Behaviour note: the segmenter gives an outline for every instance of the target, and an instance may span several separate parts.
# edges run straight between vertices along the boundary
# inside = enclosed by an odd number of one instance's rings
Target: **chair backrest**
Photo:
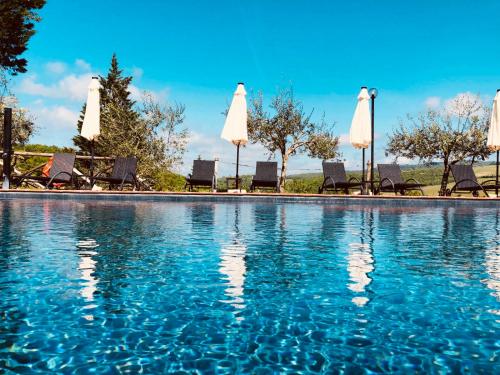
[[[256,164],[256,171],[254,179],[260,181],[267,181],[272,182],[277,181],[278,162],[272,161],[257,161]]]
[[[49,172],[49,178],[54,178],[54,177],[58,180],[63,181],[70,182],[73,172],[75,161],[76,155],[69,153],[55,153],[53,159],[52,165]]]
[[[322,165],[324,178],[329,177],[333,179],[335,183],[343,183],[347,182],[347,177],[344,165],[344,163],[334,162],[327,162],[323,161]]]
[[[122,180],[125,182],[133,183],[136,176],[137,170],[137,158],[133,157],[117,157],[115,160],[111,176],[113,179]]]
[[[458,183],[457,186],[458,189],[464,189],[473,188],[478,186],[478,182],[472,166],[472,165],[455,164],[450,166],[452,174],[456,183]],[[467,181],[461,181],[465,179]]]
[[[215,160],[200,160],[198,159],[193,161],[193,168],[191,178],[192,180],[205,181],[212,181],[215,175]]]
[[[378,164],[377,166],[380,180],[382,183],[381,185],[384,187],[392,186],[390,181],[386,180],[382,182],[383,179],[387,178],[391,180],[395,184],[403,184],[404,182],[403,178],[402,178],[400,166],[397,164]]]

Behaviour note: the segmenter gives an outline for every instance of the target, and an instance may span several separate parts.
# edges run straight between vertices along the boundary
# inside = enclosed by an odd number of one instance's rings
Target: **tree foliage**
[[[273,155],[277,153],[281,156],[280,190],[284,191],[288,161],[291,156],[302,153],[307,153],[310,157],[324,159],[331,159],[338,156],[338,147],[339,139],[332,134],[333,127],[326,124],[324,120],[315,123],[311,118],[313,111],[309,114],[305,113],[301,102],[295,99],[292,88],[288,88],[279,92],[271,101],[270,107],[273,113],[267,112],[264,108],[262,93],[253,98],[249,111],[248,122],[248,130],[249,138],[252,143],[259,143]]]
[[[410,159],[418,159],[426,164],[436,160],[441,160],[443,164],[443,172],[441,181],[440,196],[445,194],[451,165],[461,162],[467,161],[472,163],[479,159],[485,159],[490,153],[486,145],[487,131],[489,124],[489,109],[484,106],[479,96],[468,94],[460,94],[452,100],[444,107],[436,109],[429,109],[414,116],[408,115],[406,119],[401,121],[399,128],[390,135],[386,153]]]
[[[41,9],[45,4],[45,0],[1,0],[0,5],[0,67],[9,73],[13,75],[26,72],[27,59],[18,57],[26,51],[29,39],[33,36],[35,32],[34,27],[36,22],[40,20],[37,11]]]
[[[147,180],[151,185],[155,185],[155,178],[161,170],[170,169],[181,161],[186,145],[188,135],[186,129],[183,128],[185,106],[179,104],[172,106],[159,104],[152,94],[144,93],[141,103],[137,103],[131,99],[129,87],[133,78],[125,76],[120,68],[115,54],[113,55],[110,68],[106,77],[100,77],[100,85],[101,133],[94,145],[95,154],[103,156],[134,156],[138,158],[138,171],[141,177]],[[90,153],[90,142],[78,134],[73,139],[75,145],[84,153]],[[85,109],[84,105],[77,126],[79,133],[83,124],[83,120]]]
[[[2,143],[3,141],[4,108],[7,107],[12,108],[12,146],[20,146],[25,145],[33,134],[35,133],[36,129],[33,116],[26,110],[20,107],[16,97],[12,96],[0,96],[0,139]],[[2,144],[0,143],[0,149]]]

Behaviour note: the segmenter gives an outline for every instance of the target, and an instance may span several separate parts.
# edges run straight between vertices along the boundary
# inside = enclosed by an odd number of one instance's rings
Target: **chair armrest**
[[[333,188],[334,190],[336,189],[336,185],[335,181],[332,176],[326,176],[324,180],[324,184],[328,181],[326,180],[331,180],[333,184]]]
[[[405,179],[405,183],[407,183],[411,181],[413,181],[417,184],[421,186],[423,186],[419,181],[414,178],[410,178],[406,180]]]
[[[351,183],[353,181],[360,183],[362,182],[356,177],[352,176],[353,177],[349,178],[348,182]]]
[[[379,184],[379,188],[380,188],[384,187],[382,185],[384,181],[389,181],[391,185],[393,190],[395,190],[395,186],[393,181],[389,178],[387,177],[380,180]]]
[[[65,171],[60,171],[62,172],[59,172],[51,178],[48,182],[46,186],[48,187],[53,181],[54,180],[60,175],[68,175],[70,178],[71,179],[73,178],[73,174]]]
[[[466,178],[466,179],[459,180],[455,185],[459,185],[460,183],[468,181],[474,183],[472,184],[476,184],[476,185],[481,187],[481,184],[476,181],[475,181],[471,179]]]

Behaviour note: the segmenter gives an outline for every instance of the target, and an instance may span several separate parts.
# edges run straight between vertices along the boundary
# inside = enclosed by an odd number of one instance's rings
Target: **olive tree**
[[[25,109],[20,107],[17,98],[12,95],[6,96],[0,95],[0,149],[3,141],[3,133],[4,111],[6,107],[12,108],[12,146],[24,146],[35,132],[36,128],[34,121],[34,117]]]
[[[486,145],[487,131],[489,124],[489,109],[484,105],[479,96],[466,93],[458,95],[440,108],[429,108],[415,116],[407,115],[406,119],[400,121],[399,127],[389,137],[388,145],[386,149],[386,154],[412,159],[418,159],[426,164],[439,159],[443,164],[443,170],[439,194],[445,196],[449,177],[451,165],[465,161],[473,163],[478,159],[485,159],[490,153]]]
[[[265,111],[262,93],[252,99],[249,110],[248,125],[249,140],[253,143],[259,143],[272,155],[277,153],[281,156],[280,191],[284,189],[289,158],[296,154],[307,153],[309,157],[324,159],[331,159],[338,156],[338,150],[339,138],[333,135],[333,126],[327,125],[323,119],[319,122],[314,122],[311,118],[313,111],[308,114],[305,113],[301,102],[296,100],[293,94],[293,89],[281,90],[272,100],[270,105],[271,113]]]

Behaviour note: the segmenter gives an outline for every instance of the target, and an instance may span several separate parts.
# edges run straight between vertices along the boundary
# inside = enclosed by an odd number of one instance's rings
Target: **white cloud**
[[[138,67],[134,67],[130,70],[132,70],[132,74],[135,79],[139,79],[142,78],[144,72],[143,69],[142,69]]]
[[[76,126],[79,115],[79,113],[70,109],[67,107],[59,105],[48,107],[42,107],[34,109],[33,113],[35,117],[35,123],[40,126],[41,129],[53,130],[70,129],[74,129],[76,133]]]
[[[45,69],[50,73],[59,75],[65,72],[67,68],[67,66],[65,63],[58,61],[53,61],[45,64]]]
[[[439,107],[441,103],[441,98],[436,96],[430,96],[432,97],[428,97],[425,101],[425,104],[427,108],[434,109]]]
[[[75,66],[81,70],[86,71],[90,71],[91,69],[91,65],[84,60],[82,59],[76,59],[75,62]]]
[[[132,100],[136,101],[140,101],[142,98],[144,91],[138,87],[132,84],[129,85],[129,89],[130,95]]]
[[[18,93],[49,98],[64,99],[68,99],[74,101],[81,101],[86,99],[88,85],[92,77],[92,74],[85,74],[79,75],[71,74],[64,77],[55,83],[50,85],[46,85],[42,83],[37,82],[37,78],[35,74],[22,79],[17,88]]]
[[[342,133],[344,134],[340,134],[339,139],[339,146],[350,145],[350,135],[347,133]]]

